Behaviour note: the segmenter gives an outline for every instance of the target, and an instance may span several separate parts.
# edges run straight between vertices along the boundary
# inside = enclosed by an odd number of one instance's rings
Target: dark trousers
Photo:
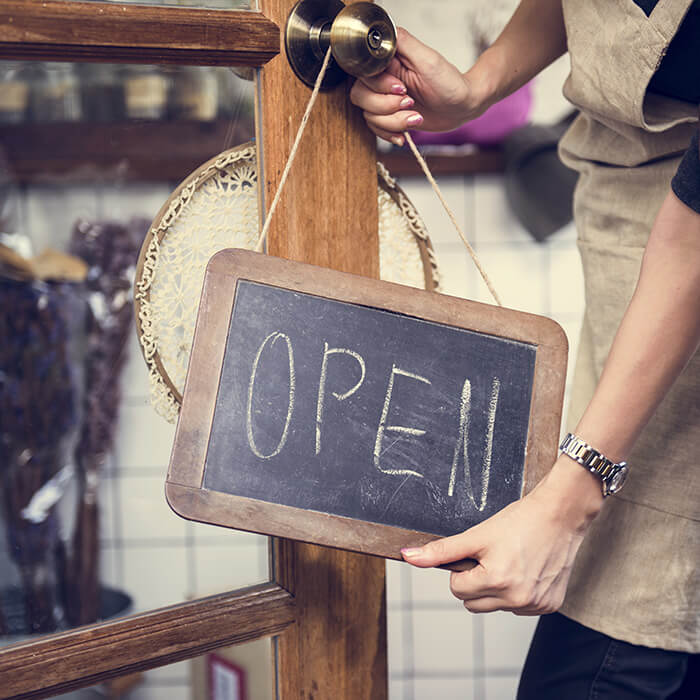
[[[637,646],[611,638],[581,625],[557,613],[541,617],[535,632],[524,667],[516,700],[698,700],[700,696],[700,655]]]

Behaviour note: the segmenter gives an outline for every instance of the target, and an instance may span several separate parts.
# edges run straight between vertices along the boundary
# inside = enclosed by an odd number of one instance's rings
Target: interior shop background
[[[104,469],[100,485],[101,580],[104,585],[129,592],[133,613],[268,580],[267,539],[187,522],[172,514],[164,500],[163,486],[174,429],[153,411],[148,400],[148,379],[135,333],[130,334],[127,364],[122,376],[122,402],[114,449]],[[505,700],[512,698],[535,620],[502,613],[481,616],[469,615],[449,593],[447,571],[420,571],[392,561],[387,565],[390,700],[452,699]],[[538,244],[508,208],[501,174],[442,178],[440,186],[507,306],[553,317],[565,328],[571,344],[570,367],[573,363],[583,304],[582,279],[572,224]],[[99,184],[73,186],[69,190],[36,184],[22,189],[18,210],[18,230],[35,232],[40,243],[65,247],[74,222],[80,218],[92,221],[152,219],[177,183],[165,182],[151,185]],[[491,299],[462,244],[427,182],[421,178],[402,178],[400,184],[425,221],[438,257],[443,292],[490,303]],[[469,19],[463,11],[453,23],[447,18],[450,7],[461,3],[431,3],[430,16],[396,1],[384,3],[402,24],[429,41],[447,27],[451,36],[440,39],[439,46],[454,46],[451,57],[458,65],[468,65],[473,45],[458,40],[467,35]],[[191,664],[186,662],[146,673],[141,683],[127,696],[136,700],[184,700],[191,697]],[[560,93],[567,66],[561,62],[534,85],[533,121],[551,124],[567,112]],[[6,537],[0,537],[0,569],[8,562]]]

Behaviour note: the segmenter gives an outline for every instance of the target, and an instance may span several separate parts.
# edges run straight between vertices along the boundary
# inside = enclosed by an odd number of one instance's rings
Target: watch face
[[[608,493],[613,494],[619,492],[622,488],[626,480],[628,471],[626,466],[623,466],[617,470],[610,479],[607,485],[608,487]]]

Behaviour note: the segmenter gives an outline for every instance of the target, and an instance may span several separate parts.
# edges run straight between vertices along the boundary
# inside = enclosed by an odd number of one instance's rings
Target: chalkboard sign
[[[401,547],[460,532],[500,510],[530,488],[553,461],[559,432],[567,349],[564,331],[548,319],[242,251],[225,251],[212,258],[207,271],[181,413],[166,488],[169,502],[180,515],[201,521],[399,558]]]

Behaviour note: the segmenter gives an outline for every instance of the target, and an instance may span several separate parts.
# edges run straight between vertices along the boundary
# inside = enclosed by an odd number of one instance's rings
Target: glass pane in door
[[[144,672],[125,675],[94,686],[54,697],[64,700],[100,700],[123,697],[134,700],[273,700],[272,657],[272,639],[268,638],[228,648],[218,649],[190,660],[181,662]]]
[[[252,585],[269,579],[267,538],[185,521],[170,511],[163,493],[174,429],[177,407],[166,402],[144,360],[133,312],[133,283],[140,249],[157,216],[181,181],[215,155],[250,141],[254,135],[254,83],[228,68],[134,66],[6,62],[0,64],[0,645]],[[222,236],[231,217],[243,215],[252,231],[258,230],[256,196],[250,174],[239,175],[245,212],[222,190],[201,219],[208,200],[190,196],[190,214],[199,205],[200,217],[191,215],[177,255],[162,262],[164,290],[179,302],[165,307],[178,320],[186,307],[195,310],[199,295],[181,294],[180,281],[191,268],[197,237],[215,230]],[[186,367],[190,337],[183,331],[170,341],[174,363],[163,370],[181,390],[180,367]],[[206,246],[197,248],[203,273]]]

